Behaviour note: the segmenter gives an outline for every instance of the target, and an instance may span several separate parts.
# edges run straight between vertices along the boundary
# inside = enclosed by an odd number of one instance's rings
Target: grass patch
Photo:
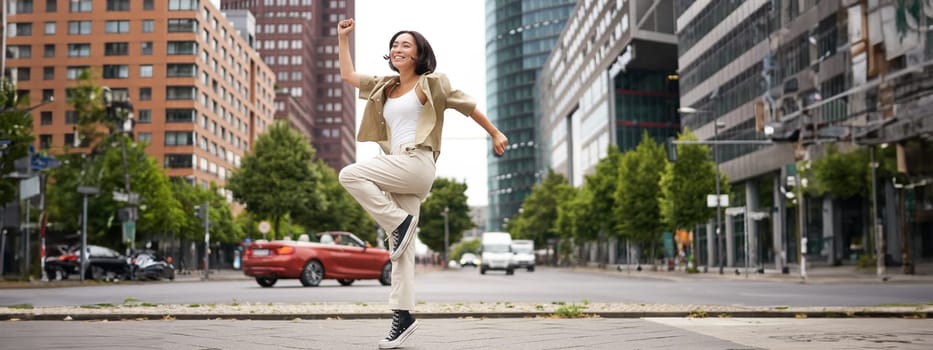
[[[544,306],[539,304],[537,304],[536,306],[535,304],[535,309],[540,311],[543,310],[544,310]]]
[[[140,299],[133,297],[128,297],[124,299],[123,304],[126,304],[138,302],[140,301]]]
[[[157,307],[158,305],[159,304],[149,303],[142,303],[141,306],[146,307]]]
[[[14,304],[16,305],[11,305],[7,306],[8,308],[15,309],[34,309],[34,306],[31,304]]]
[[[690,318],[704,318],[708,317],[708,315],[706,311],[697,309],[696,310],[692,310],[688,313],[687,317]]]
[[[201,306],[200,304],[189,304],[188,307],[195,308],[197,308]]]
[[[369,305],[363,302],[356,302],[355,305],[359,306],[366,307]]]
[[[786,310],[790,308],[787,306],[778,306],[773,308],[776,310]]]
[[[562,301],[554,301],[550,304],[557,305],[566,305],[566,303]]]
[[[578,318],[585,317],[585,313],[584,315],[583,312],[587,307],[586,305],[574,304],[565,304],[558,308],[553,314],[554,317],[563,318]]]

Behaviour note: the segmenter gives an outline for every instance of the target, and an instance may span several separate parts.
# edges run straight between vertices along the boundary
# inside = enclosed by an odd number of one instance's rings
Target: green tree
[[[449,231],[448,242],[453,243],[461,240],[463,231],[476,227],[472,221],[466,195],[467,184],[452,179],[442,178],[436,178],[434,182],[429,196],[422,205],[418,224],[420,231],[419,236],[422,242],[435,252],[444,252],[444,209],[448,208],[448,227]]]
[[[235,222],[231,209],[226,200],[219,192],[217,185],[212,182],[210,188],[205,188],[187,183],[181,180],[171,181],[171,190],[181,207],[182,213],[176,237],[188,240],[203,240],[204,236],[203,222],[194,215],[196,205],[203,206],[204,203],[209,203],[210,230],[212,242],[235,243],[245,238],[243,227]]]
[[[258,216],[271,218],[273,230],[271,239],[281,236],[280,227],[282,219],[292,213],[297,214],[304,210],[319,210],[321,202],[319,187],[321,178],[320,170],[313,165],[314,150],[306,138],[291,128],[287,123],[279,121],[271,125],[266,133],[261,134],[255,143],[253,152],[243,158],[241,168],[235,170],[228,180],[227,186],[233,193],[235,199],[245,204],[248,210]]]
[[[708,222],[715,214],[715,208],[707,207],[706,196],[715,193],[715,176],[716,172],[709,147],[705,145],[689,144],[676,145],[677,161],[667,163],[665,170],[661,178],[659,204],[665,229],[672,230],[682,228],[691,230],[697,225]],[[686,127],[683,133],[678,135],[678,141],[696,141],[697,137]],[[721,178],[721,184],[728,184],[725,178]],[[722,194],[728,192],[721,189]]]
[[[541,183],[535,185],[530,193],[523,202],[519,214],[515,216],[509,224],[508,229],[514,239],[529,239],[534,240],[537,247],[544,247],[549,239],[572,235],[570,232],[560,231],[563,227],[557,225],[558,215],[558,204],[569,201],[573,198],[574,192],[573,188],[564,176],[549,169],[548,173]]]
[[[79,223],[75,218],[80,218],[82,197],[77,191],[78,186],[93,186],[99,189],[100,195],[88,198],[88,237],[93,242],[118,247],[122,241],[122,228],[116,217],[117,210],[128,205],[114,200],[111,194],[116,191],[125,192],[126,174],[130,180],[130,190],[139,195],[139,199],[136,241],[144,241],[154,235],[178,231],[184,214],[180,204],[173,195],[167,178],[158,161],[145,154],[146,143],[135,143],[124,133],[105,134],[99,131],[101,124],[115,130],[116,121],[107,119],[101,100],[101,88],[94,83],[89,72],[84,71],[77,86],[70,90],[67,102],[73,106],[78,115],[78,131],[83,147],[90,148],[90,154],[68,153],[59,157],[64,164],[50,173],[54,181],[50,181],[47,200],[49,204],[50,220],[67,232],[78,232]]]
[[[11,141],[9,145],[4,148],[0,149],[0,207],[12,201],[17,198],[17,192],[18,180],[4,176],[14,171],[14,160],[28,156],[28,146],[34,143],[35,138],[32,132],[32,118],[30,113],[23,109],[28,103],[28,99],[17,96],[15,87],[8,79],[0,79],[0,141]]]
[[[320,210],[306,210],[296,214],[295,221],[300,223],[312,233],[331,230],[352,232],[365,241],[375,244],[376,236],[376,222],[370,216],[342,186],[339,182],[337,172],[322,161],[318,160],[313,165],[321,174],[320,187]]]
[[[619,228],[623,235],[646,251],[653,261],[661,239],[662,225],[658,197],[661,175],[666,166],[667,160],[663,147],[650,138],[645,131],[641,142],[634,151],[626,152],[622,157],[619,172],[619,183],[615,193],[617,205],[615,209],[616,216],[620,218]]]
[[[481,240],[477,239],[470,239],[472,240],[460,241],[452,245],[450,253],[450,260],[458,261],[464,253],[472,253],[478,255],[480,254],[481,246]]]

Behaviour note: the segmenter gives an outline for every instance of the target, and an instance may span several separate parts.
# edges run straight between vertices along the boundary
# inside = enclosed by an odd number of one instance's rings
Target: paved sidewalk
[[[933,349],[933,320],[923,319],[717,319],[603,319],[597,318],[569,319],[530,318],[521,319],[421,319],[422,325],[405,344],[404,349],[715,349],[842,349],[865,348]],[[247,321],[223,320],[185,321],[176,320],[103,322],[51,321],[3,322],[0,328],[0,343],[4,349],[258,349],[376,349],[378,341],[385,333],[390,321],[386,319],[375,320]]]

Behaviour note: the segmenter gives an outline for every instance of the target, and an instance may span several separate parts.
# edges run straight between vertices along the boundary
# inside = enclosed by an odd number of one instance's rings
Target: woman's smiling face
[[[410,33],[404,33],[397,36],[390,51],[390,61],[395,68],[400,70],[405,69],[414,69],[415,64],[418,56],[418,51],[415,39]]]

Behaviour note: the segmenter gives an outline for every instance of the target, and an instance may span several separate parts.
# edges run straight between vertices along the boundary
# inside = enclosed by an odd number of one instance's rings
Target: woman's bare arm
[[[338,51],[341,77],[342,79],[356,88],[360,88],[360,75],[355,72],[349,46],[349,34],[353,31],[355,23],[353,19],[346,19],[338,22]]]
[[[478,107],[470,115],[473,120],[484,129],[485,129],[492,138],[493,149],[496,155],[499,156],[503,155],[508,144],[508,139],[487,117]]]

